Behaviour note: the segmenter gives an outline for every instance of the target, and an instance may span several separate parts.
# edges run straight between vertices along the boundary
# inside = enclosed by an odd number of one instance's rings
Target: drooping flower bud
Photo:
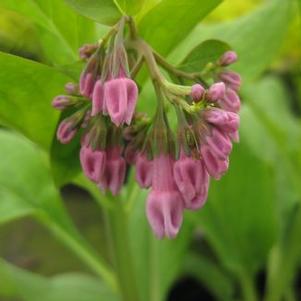
[[[63,120],[60,124],[57,130],[57,139],[63,144],[67,144],[73,139],[77,132],[77,128],[75,122],[70,118],[67,119]]]
[[[79,85],[71,82],[69,82],[65,85],[65,89],[66,93],[70,94],[71,95],[78,95],[79,93]]]
[[[126,167],[126,163],[124,159],[121,155],[121,148],[117,146],[106,150],[106,163],[104,172],[101,178],[98,183],[100,188],[104,191],[109,189],[113,195],[117,195],[120,191],[122,187],[125,177]]]
[[[185,208],[189,209],[194,210],[201,208],[204,204],[207,198],[209,185],[209,176],[205,168],[204,164],[201,160],[197,160],[190,157],[188,157],[182,150],[179,160],[175,162],[174,167],[174,175],[175,181],[184,201]]]
[[[240,121],[239,115],[233,112],[229,112],[221,109],[215,108],[211,108],[213,109],[209,109],[204,112],[204,117],[206,121],[213,125],[218,127],[219,129],[228,133],[237,131],[239,127]]]
[[[138,89],[136,83],[132,80],[128,78],[123,77],[110,80],[105,83],[104,90],[105,106],[110,116],[113,123],[117,126],[119,126],[125,123],[129,125],[133,117],[137,101],[138,93]]]
[[[139,153],[136,158],[136,180],[142,189],[143,188],[147,188],[151,187],[152,183],[153,171],[153,162],[149,160],[148,159],[144,153]]]
[[[232,51],[229,51],[225,52],[222,56],[219,61],[219,65],[222,66],[227,66],[236,62],[238,57],[236,53],[237,52]]]
[[[98,46],[97,44],[84,44],[79,50],[79,55],[81,59],[89,59],[91,56],[96,50]]]
[[[105,168],[106,156],[106,152],[102,150],[96,150],[98,149],[93,150],[91,146],[87,145],[82,145],[80,152],[80,160],[83,171],[86,176],[92,181],[96,183],[98,183],[103,175]]]
[[[99,113],[104,113],[105,111],[104,104],[105,106],[104,97],[104,91],[103,84],[101,80],[97,80],[97,81],[94,88],[92,99],[92,116],[94,116],[98,114]]]
[[[232,144],[230,138],[225,134],[221,131],[216,128],[212,128],[211,133],[211,134],[206,137],[206,142],[210,148],[211,152],[215,155],[215,157],[221,160],[226,160],[231,152],[232,150]]]
[[[223,98],[225,94],[226,90],[225,84],[223,82],[219,82],[212,85],[209,89],[207,93],[207,98],[211,101],[215,102]]]
[[[237,92],[239,89],[241,85],[241,78],[239,74],[235,72],[231,71],[224,71],[218,74],[219,81],[220,80],[225,83],[226,86]]]
[[[173,174],[173,160],[169,155],[161,154],[154,158],[152,185],[152,189],[148,196],[146,212],[150,224],[154,232],[158,238],[162,238],[165,236],[169,238],[174,238],[177,234],[181,226],[183,217],[183,201],[174,181]]]
[[[201,155],[207,170],[210,176],[211,176],[217,180],[219,180],[222,176],[228,169],[229,165],[229,161],[228,159],[222,160],[217,157],[212,151],[209,145],[205,144],[201,146]]]
[[[191,98],[195,101],[200,101],[204,95],[205,91],[204,87],[202,85],[198,84],[194,84],[191,89]]]
[[[239,112],[240,108],[240,99],[236,92],[230,88],[228,88],[227,87],[226,92],[223,98],[219,100],[218,104],[225,110],[232,112]]]
[[[61,110],[63,110],[75,103],[74,102],[72,98],[72,97],[65,95],[59,95],[54,98],[52,102],[52,106],[56,109]]]

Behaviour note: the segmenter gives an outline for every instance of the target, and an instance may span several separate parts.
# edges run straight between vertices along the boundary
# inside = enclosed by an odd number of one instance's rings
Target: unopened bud
[[[71,82],[68,82],[65,86],[65,90],[68,94],[73,95],[78,95],[79,93],[79,85]]]
[[[229,51],[225,52],[222,56],[219,61],[219,65],[223,66],[227,66],[236,62],[238,57],[237,56],[236,52],[232,51]]]
[[[226,88],[224,83],[223,82],[219,82],[212,85],[209,89],[207,94],[207,98],[211,101],[218,101],[218,100],[223,98],[225,94]]]
[[[66,108],[71,105],[72,102],[69,96],[63,95],[59,95],[54,98],[52,102],[52,106],[56,109],[60,110],[64,110]]]
[[[192,87],[191,92],[191,96],[194,101],[200,101],[202,98],[204,94],[205,90],[203,86],[199,84],[194,84]]]
[[[79,50],[79,55],[81,59],[89,59],[91,56],[96,50],[98,46],[97,44],[84,44]]]

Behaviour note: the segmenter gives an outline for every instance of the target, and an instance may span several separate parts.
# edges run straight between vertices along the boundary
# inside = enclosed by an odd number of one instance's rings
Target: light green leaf
[[[193,72],[199,72],[209,63],[215,63],[226,51],[230,50],[230,46],[226,43],[218,40],[208,40],[203,42],[192,50],[179,66],[182,70]]]
[[[0,163],[0,223],[7,222],[15,218],[28,214],[32,214],[64,243],[96,273],[102,277],[110,286],[115,287],[115,279],[110,270],[102,260],[98,258],[94,251],[78,232],[69,217],[62,203],[58,192],[52,180],[46,158],[42,152],[33,144],[24,138],[8,131],[2,130],[0,133],[0,155],[3,159]]]
[[[247,275],[250,279],[264,265],[271,247],[275,240],[277,225],[277,209],[275,206],[275,189],[274,176],[272,170],[262,161],[258,159],[251,153],[244,142],[234,146],[229,172],[218,182],[211,181],[208,201],[204,208],[199,212],[198,219],[195,214],[191,216],[203,231],[205,239],[208,240],[211,246],[215,251],[222,264],[239,278],[243,275]],[[256,244],[251,238],[256,236]],[[245,141],[244,135],[241,140]]]
[[[162,0],[159,4],[154,7],[144,16],[139,24],[138,23],[139,34],[143,37],[159,52],[164,55],[168,54],[172,49],[182,41],[197,24],[221,2],[221,0],[205,0],[201,1],[197,0]]]
[[[180,63],[189,52],[200,43],[207,39],[221,39],[228,42],[231,46],[239,55],[239,61],[233,67],[242,74],[244,80],[253,79],[263,72],[266,67],[269,66],[277,54],[283,42],[292,15],[293,1],[274,0],[268,2],[249,14],[230,22],[213,25],[199,25],[187,38],[182,41],[180,46],[171,55],[170,60],[175,63]]]
[[[116,1],[118,7],[120,7],[121,11],[128,15],[133,16],[140,12],[145,4],[146,0],[115,0],[115,3]]]
[[[114,301],[119,299],[102,284],[99,280],[87,275],[76,273],[78,274],[65,274],[48,278],[18,268],[0,259],[0,276],[1,280],[0,287],[0,296],[5,297],[14,297],[20,298],[25,301],[37,301],[41,300],[50,301]]]
[[[0,118],[5,125],[15,128],[34,141],[46,148],[50,146],[58,119],[59,113],[51,107],[51,102],[53,97],[63,92],[64,84],[70,80],[69,78],[54,69],[41,64],[37,63],[18,57],[2,53],[0,53],[0,63],[2,70],[0,74]]]
[[[78,15],[61,0],[26,0],[22,1],[14,0],[2,0],[0,6],[15,12],[25,17],[36,25],[36,28],[43,51],[43,54],[46,60],[54,64],[68,64],[78,59],[77,50],[83,43],[92,42],[96,39],[95,33],[95,24],[89,20]]]
[[[122,16],[118,9],[113,0],[66,0],[64,1],[80,14],[92,19],[102,24],[111,25],[117,22],[117,20]]]

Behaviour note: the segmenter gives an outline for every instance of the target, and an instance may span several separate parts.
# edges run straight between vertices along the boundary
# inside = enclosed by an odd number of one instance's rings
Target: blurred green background
[[[154,20],[139,13],[137,19],[142,20],[139,28],[146,39],[172,63],[179,64],[193,48],[206,39],[219,39],[229,43],[241,58],[234,68],[242,74],[241,143],[234,146],[229,173],[221,181],[211,183],[208,202],[202,211],[186,213],[183,230],[175,241],[157,241],[153,239],[144,216],[144,202],[146,193],[126,186],[122,195],[126,200],[134,199],[129,216],[129,237],[139,288],[143,301],[172,300],[243,300],[288,301],[301,300],[301,105],[301,26],[298,1],[288,0],[225,0],[201,22],[189,27],[179,39],[168,42],[156,39],[156,35],[164,37],[164,23],[151,35],[145,27]],[[63,90],[64,83],[71,79],[77,79],[81,65],[77,57],[77,49],[85,42],[94,42],[109,29],[106,25],[97,24],[77,14],[60,0],[46,1],[0,0],[0,123],[3,128],[0,134],[0,258],[0,300],[49,300],[108,301],[120,299],[100,285],[87,266],[75,255],[83,256],[79,247],[75,254],[63,245],[71,248],[82,240],[69,224],[68,214],[87,241],[110,263],[112,259],[108,242],[110,238],[106,231],[106,213],[101,199],[95,202],[95,190],[78,175],[73,177],[78,169],[75,144],[65,149],[53,141],[53,135],[59,116],[50,107],[51,98]],[[141,98],[147,104],[154,97],[147,81],[142,89]],[[145,12],[157,5],[160,1],[146,1]],[[61,213],[61,199],[66,207]],[[178,18],[176,10],[170,18]],[[148,109],[143,103],[140,108]]]

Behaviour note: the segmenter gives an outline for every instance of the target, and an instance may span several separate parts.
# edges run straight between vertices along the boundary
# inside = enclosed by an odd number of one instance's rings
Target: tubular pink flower
[[[233,112],[239,112],[240,108],[240,99],[236,92],[230,88],[227,88],[224,96],[223,99],[219,100],[219,105],[225,110]]]
[[[52,106],[56,109],[61,110],[63,110],[68,107],[71,103],[70,97],[65,95],[59,95],[54,98],[52,102]]]
[[[199,84],[194,84],[191,89],[191,97],[194,101],[198,101],[201,100],[205,92],[205,90],[203,86]]]
[[[214,101],[214,102],[219,100],[223,98],[225,94],[226,90],[226,87],[224,83],[223,82],[219,82],[212,85],[209,89],[207,93],[207,97],[210,101]]]
[[[80,80],[80,93],[89,99],[92,95],[95,83],[95,81],[94,77],[92,73],[82,73]]]
[[[69,120],[65,119],[60,124],[57,130],[57,139],[63,144],[67,144],[73,139],[77,132],[77,130],[75,127],[73,122]]]
[[[219,159],[220,160],[226,160],[231,152],[232,150],[232,144],[230,139],[228,135],[225,134],[216,128],[212,128],[211,133],[211,135],[206,136],[206,141],[209,147],[210,147],[211,153],[215,155],[215,157]]]
[[[158,238],[162,238],[165,236],[169,238],[174,238],[177,234],[181,226],[183,217],[183,201],[174,181],[173,176],[173,159],[168,155],[162,154],[155,158],[154,157],[153,168],[152,189],[148,197],[146,211],[149,222],[154,232]]]
[[[209,109],[204,112],[204,116],[206,121],[224,131],[228,133],[230,132],[231,133],[237,131],[239,127],[240,121],[240,119],[239,115],[233,112],[229,112],[221,109],[215,108],[213,109]]]
[[[206,200],[208,195],[209,181],[209,176],[205,168],[204,163],[200,160],[196,160],[187,156],[182,150],[179,160],[175,162],[174,167],[174,177],[178,188],[182,195],[184,202],[185,208],[189,209],[194,210],[201,208],[204,204]]]
[[[100,113],[104,112],[104,91],[103,84],[101,80],[97,80],[97,81],[94,87],[92,98],[92,116],[94,116]]]
[[[211,176],[217,180],[219,180],[221,177],[227,170],[229,166],[229,162],[228,159],[222,160],[219,159],[212,151],[209,145],[205,144],[201,146],[201,154],[207,170],[210,176]]]
[[[125,78],[120,78],[112,79],[105,83],[104,89],[105,105],[113,123],[117,126],[119,126],[124,123],[130,124],[134,113],[137,101],[138,93],[138,89],[136,84],[133,80],[123,77]]]
[[[86,176],[92,181],[96,183],[98,183],[103,174],[105,169],[106,155],[105,151],[98,150],[94,150],[89,146],[84,145],[81,147],[80,154],[80,160],[83,171]]]
[[[222,56],[219,61],[219,64],[222,66],[227,66],[232,64],[236,62],[238,57],[235,51],[228,51],[226,52],[222,55]]]
[[[115,147],[106,151],[107,156],[105,169],[103,174],[101,178],[98,183],[100,188],[103,190],[105,190],[109,189],[112,193],[113,195],[117,195],[120,191],[122,187],[125,177],[126,167],[126,163],[124,159],[121,155],[121,151],[119,147]]]
[[[153,169],[153,162],[147,159],[146,155],[142,153],[139,153],[136,158],[136,180],[142,189],[143,188],[147,188],[151,187],[152,183]]]
[[[239,74],[235,72],[231,71],[222,71],[218,76],[220,80],[226,84],[226,86],[237,92],[239,89],[241,85],[241,78]]]

